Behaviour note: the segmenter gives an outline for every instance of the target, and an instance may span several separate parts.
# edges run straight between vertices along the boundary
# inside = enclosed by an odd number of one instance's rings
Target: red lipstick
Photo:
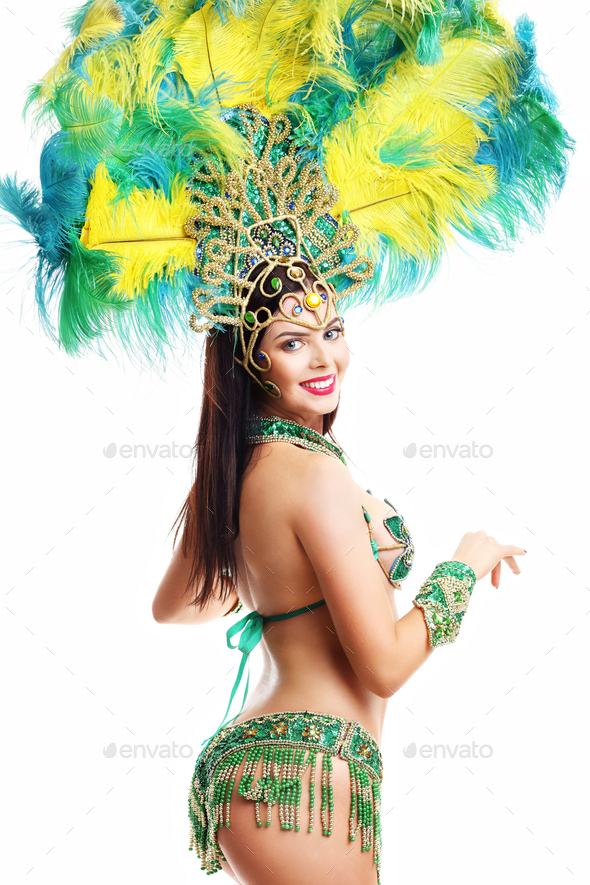
[[[309,379],[305,382],[301,382],[300,385],[309,392],[315,395],[328,395],[335,391],[336,383],[336,374],[329,374],[331,375],[319,376]],[[327,381],[331,378],[332,380],[328,386],[322,388],[312,387],[306,387],[305,385],[314,382]]]

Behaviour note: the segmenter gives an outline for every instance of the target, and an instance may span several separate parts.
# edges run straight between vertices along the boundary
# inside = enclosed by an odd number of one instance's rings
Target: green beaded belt
[[[195,849],[206,872],[213,873],[221,869],[221,862],[225,860],[216,835],[218,827],[230,826],[230,802],[236,776],[242,762],[246,761],[238,787],[238,794],[255,802],[256,823],[261,827],[260,803],[267,802],[267,827],[271,822],[272,806],[278,804],[280,825],[284,829],[300,830],[300,804],[303,774],[310,767],[310,815],[308,832],[313,832],[315,809],[315,765],[318,754],[323,754],[321,784],[321,818],[323,835],[331,836],[333,823],[332,756],[339,756],[348,761],[351,784],[351,801],[349,823],[349,840],[354,841],[360,830],[363,851],[372,849],[379,883],[380,876],[381,838],[380,787],[383,776],[382,754],[376,741],[359,722],[334,715],[307,711],[281,711],[252,718],[238,724],[225,726],[212,739],[197,759],[189,796],[189,816],[191,824],[190,850]],[[262,758],[262,775],[254,783],[257,767]]]

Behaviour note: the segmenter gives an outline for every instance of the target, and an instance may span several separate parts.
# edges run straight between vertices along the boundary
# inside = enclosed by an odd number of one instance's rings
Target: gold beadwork
[[[281,721],[281,722],[273,724],[271,728],[271,733],[273,736],[277,736],[286,734],[288,730],[288,726],[285,722]]]
[[[259,333],[275,320],[286,320],[311,329],[324,329],[337,313],[336,301],[356,290],[372,277],[375,263],[369,258],[359,256],[344,264],[338,254],[352,247],[360,231],[352,222],[337,226],[331,238],[321,231],[317,221],[326,217],[339,198],[339,189],[324,181],[319,163],[300,159],[294,140],[289,143],[291,123],[283,113],[266,119],[252,103],[236,107],[250,147],[247,156],[232,170],[221,169],[214,158],[193,163],[193,184],[187,190],[196,205],[195,213],[184,223],[185,232],[196,240],[202,263],[201,279],[208,288],[196,288],[191,295],[196,312],[190,317],[190,326],[195,332],[206,331],[218,324],[238,326],[242,355],[233,357],[270,396],[281,397],[280,389],[272,382],[262,382],[257,374],[270,371],[270,364],[262,367],[254,361],[253,352]],[[279,300],[279,315],[274,317],[264,305],[253,312],[247,304],[255,287],[266,297],[275,297],[281,290],[280,280],[272,274],[277,266],[285,266],[288,278],[300,284],[302,292],[285,292]],[[274,222],[281,222],[290,229],[288,254],[279,254],[263,247],[264,242],[285,237],[280,228],[273,228]],[[323,321],[317,313],[313,323],[297,318],[302,312],[301,294],[309,308],[316,310],[325,302],[326,310]],[[351,283],[339,292],[324,278],[346,276]],[[274,164],[270,159],[272,148],[286,141],[289,146]],[[315,277],[310,290],[306,290],[304,263]],[[247,194],[255,189],[264,217]],[[237,314],[218,313],[218,306],[237,307]],[[294,297],[297,303],[290,312],[285,311],[284,300]],[[259,267],[261,260],[265,266],[261,274],[251,279],[251,269]],[[212,290],[225,284],[230,286],[231,295]],[[267,135],[262,152],[257,144],[264,129]],[[204,185],[214,185],[215,194],[210,194]],[[245,224],[244,213],[255,221]],[[312,259],[310,245],[318,252]],[[251,334],[247,344],[243,330]],[[316,289],[319,282],[324,298]]]
[[[302,737],[307,738],[311,740],[319,741],[322,737],[323,729],[312,724],[307,726],[302,733]]]
[[[369,759],[372,754],[372,750],[368,744],[364,743],[360,745],[358,752],[362,757]]]

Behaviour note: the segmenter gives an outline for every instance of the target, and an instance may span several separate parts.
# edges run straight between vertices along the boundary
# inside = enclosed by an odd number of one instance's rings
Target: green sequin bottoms
[[[229,725],[219,731],[206,746],[196,761],[189,797],[190,841],[189,850],[196,850],[202,864],[201,869],[210,874],[222,869],[221,862],[226,860],[217,840],[217,829],[230,825],[230,802],[238,769],[245,758],[246,764],[237,787],[238,794],[255,802],[255,818],[258,826],[270,825],[273,805],[277,805],[280,827],[286,830],[300,830],[300,805],[303,775],[310,766],[310,814],[308,833],[314,828],[316,788],[316,759],[321,753],[321,824],[323,835],[331,836],[333,823],[332,756],[339,756],[348,761],[351,786],[351,798],[349,822],[349,840],[354,841],[359,833],[363,851],[372,850],[379,883],[381,848],[381,784],[383,776],[382,754],[374,738],[356,721],[328,714],[304,711],[284,711],[251,718],[236,725]],[[267,803],[265,821],[260,818],[260,803]],[[263,775],[253,782],[261,758]]]

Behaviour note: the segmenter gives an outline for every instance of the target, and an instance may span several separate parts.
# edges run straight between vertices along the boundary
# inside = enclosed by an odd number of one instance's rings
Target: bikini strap
[[[232,703],[240,684],[250,653],[261,640],[263,624],[268,621],[278,621],[290,618],[314,609],[326,603],[323,599],[309,605],[287,613],[264,617],[256,611],[251,612],[231,626],[227,631],[226,636],[227,646],[231,649],[237,649],[242,653],[242,657],[223,721],[214,734],[202,742],[202,746],[210,741],[227,723],[227,717]],[[238,717],[243,710],[248,693],[250,672],[248,672],[241,708],[230,721]],[[236,634],[240,634],[237,646],[232,644],[231,640]]]
[[[305,612],[310,611],[326,603],[323,598],[321,600],[293,611],[284,614],[280,614],[273,616],[268,616],[264,617],[263,621],[277,621],[290,618]]]

